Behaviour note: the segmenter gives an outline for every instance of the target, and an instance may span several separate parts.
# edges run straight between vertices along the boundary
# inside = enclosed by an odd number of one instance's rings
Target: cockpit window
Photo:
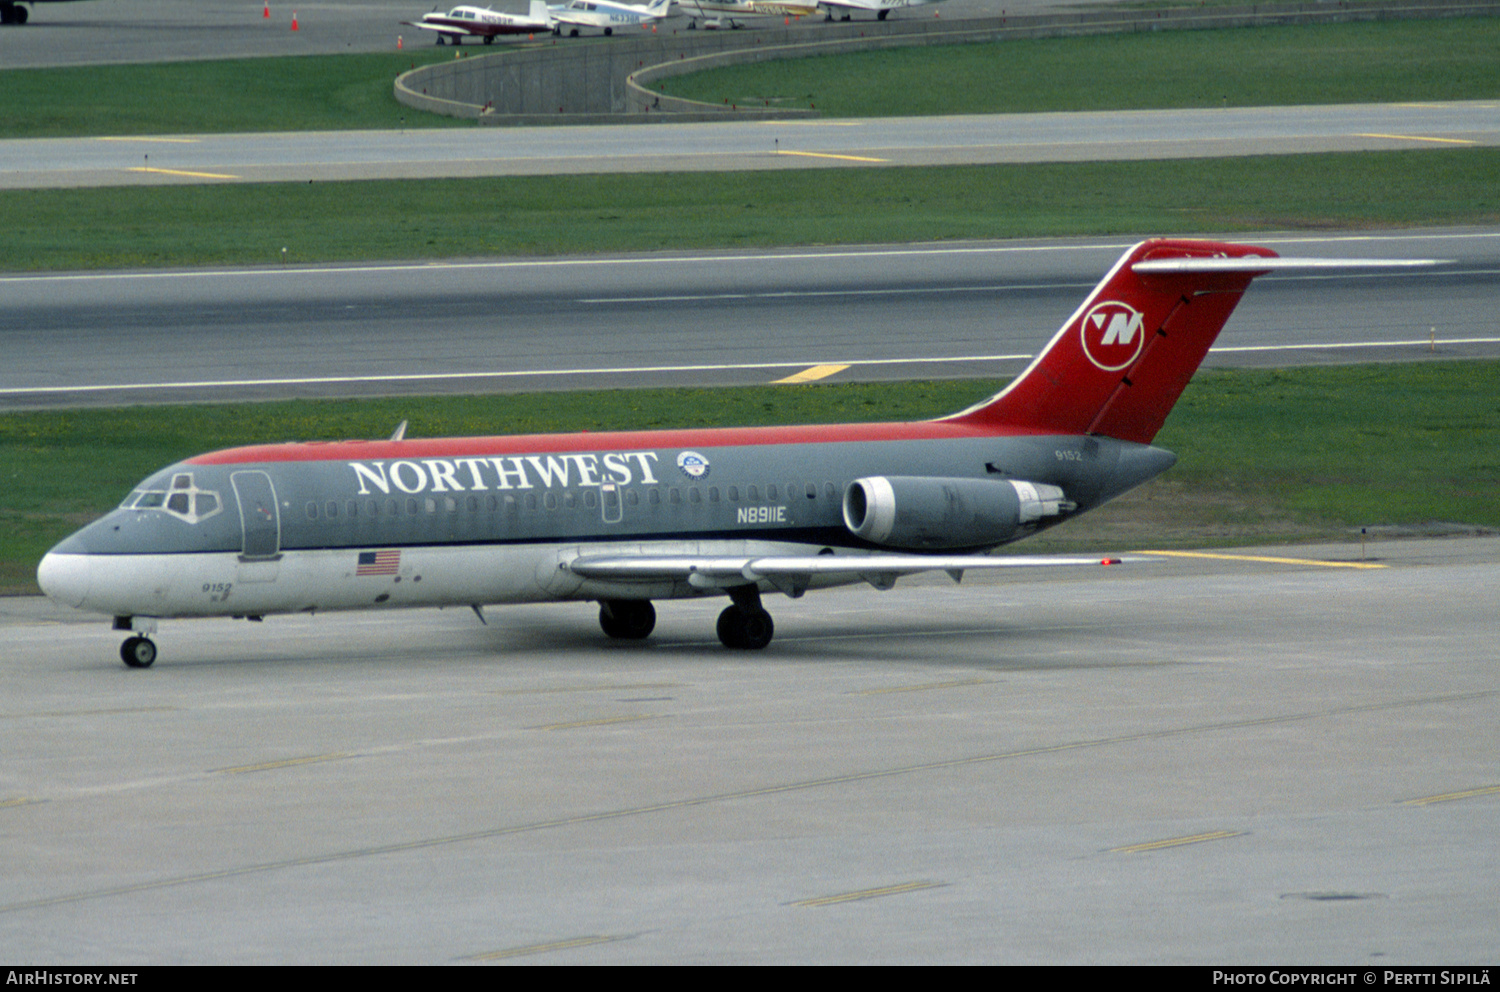
[[[170,490],[135,490],[120,504],[124,509],[146,510],[151,509],[162,510],[191,524],[195,524],[222,511],[222,502],[217,492],[197,489],[192,473],[183,473],[172,476]]]

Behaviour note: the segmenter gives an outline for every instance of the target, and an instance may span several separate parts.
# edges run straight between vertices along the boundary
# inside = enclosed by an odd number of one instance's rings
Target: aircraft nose
[[[91,563],[88,555],[53,552],[45,554],[37,569],[37,580],[44,593],[54,601],[76,608],[81,606],[87,598],[91,582]]]

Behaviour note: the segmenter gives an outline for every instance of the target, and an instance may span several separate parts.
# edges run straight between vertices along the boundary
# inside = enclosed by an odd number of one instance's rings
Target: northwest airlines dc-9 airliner
[[[37,568],[40,587],[57,602],[112,617],[115,629],[129,632],[120,656],[132,668],[154,663],[157,620],[412,607],[487,605],[558,600],[596,601],[605,635],[643,639],[655,628],[654,599],[727,596],[716,633],[727,648],[764,649],[775,629],[761,597],[861,582],[888,589],[900,575],[943,569],[958,580],[966,569],[1113,563],[1117,559],[995,556],[986,553],[1096,507],[1170,469],[1177,457],[1150,443],[1252,279],[1272,271],[1434,263],[1280,258],[1264,247],[1161,238],[1128,250],[1028,368],[999,394],[959,413],[922,422],[419,439],[257,445],[201,454],[148,476],[115,510],[53,547]]]

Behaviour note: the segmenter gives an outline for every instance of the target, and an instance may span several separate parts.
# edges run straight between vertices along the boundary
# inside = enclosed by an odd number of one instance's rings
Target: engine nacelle
[[[907,549],[937,550],[988,547],[1005,543],[1036,522],[1072,509],[1059,486],[1016,480],[914,477],[869,477],[853,481],[846,490],[843,503],[844,520],[850,532],[874,544]]]

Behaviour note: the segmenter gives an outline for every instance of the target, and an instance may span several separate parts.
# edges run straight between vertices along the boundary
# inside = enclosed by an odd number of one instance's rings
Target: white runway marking
[[[780,362],[642,366],[377,375],[359,376],[331,376],[80,385],[16,388],[0,388],[0,396],[17,396],[125,392],[135,390],[183,390],[288,386],[477,381],[572,376],[718,372],[839,367],[839,368],[964,363],[995,363],[1033,359],[1031,352],[1014,354],[937,357],[920,356],[884,359],[803,360]],[[1251,346],[1227,346],[1210,349],[1210,354],[1374,348],[1451,346],[1500,343],[1500,337],[1479,337]]]

